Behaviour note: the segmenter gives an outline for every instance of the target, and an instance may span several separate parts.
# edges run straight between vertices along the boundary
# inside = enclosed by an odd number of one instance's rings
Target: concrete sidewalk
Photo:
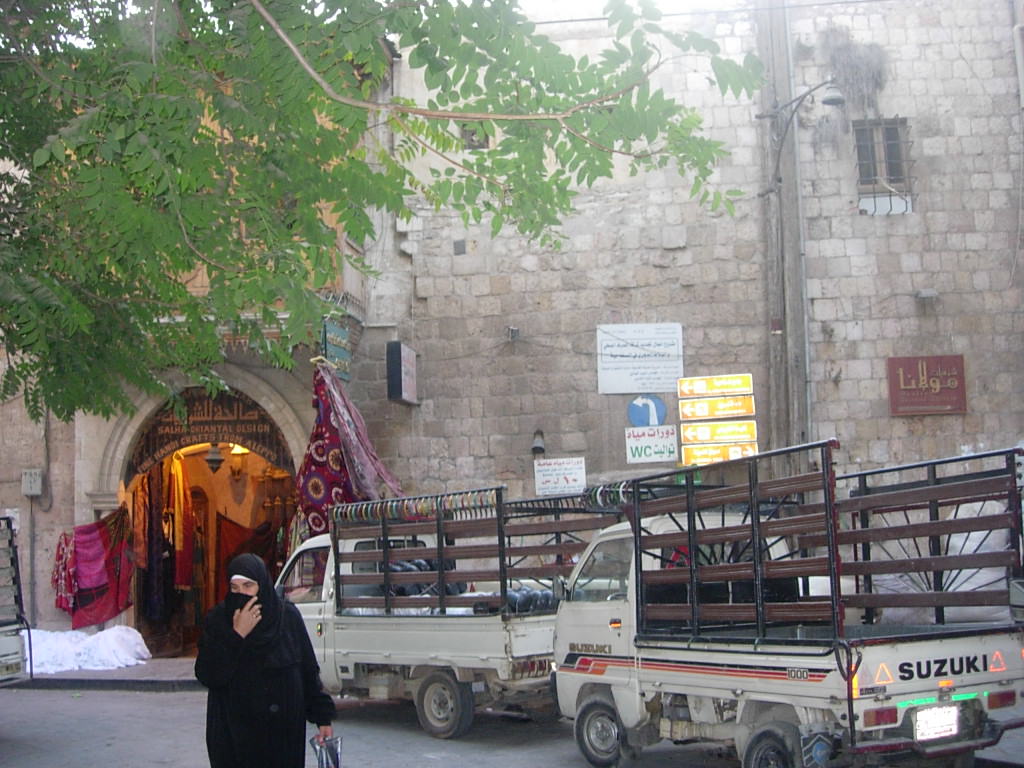
[[[14,687],[33,689],[70,689],[113,690],[166,692],[203,690],[203,686],[194,678],[194,656],[151,659],[133,666],[102,670],[71,670],[48,674],[36,674],[28,679],[18,682]]]
[[[134,666],[105,670],[78,670],[47,674],[37,674],[32,678],[21,681],[13,686],[30,689],[111,690],[165,692],[205,690],[194,676],[194,657],[176,657],[152,659]],[[1024,728],[1008,731],[997,745],[978,752],[976,756],[976,765],[980,768],[1004,768],[1008,766],[1024,766]],[[1015,708],[999,714],[999,720],[1024,716],[1024,703]]]

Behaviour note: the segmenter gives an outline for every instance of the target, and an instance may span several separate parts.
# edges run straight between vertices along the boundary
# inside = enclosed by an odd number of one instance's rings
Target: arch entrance
[[[133,524],[136,565],[135,623],[155,657],[191,652],[207,612],[226,592],[226,565],[234,555],[244,551],[260,554],[275,574],[285,554],[289,526],[296,508],[292,453],[279,426],[261,405],[241,391],[230,390],[211,397],[200,386],[182,390],[178,403],[169,402],[142,424],[125,464],[123,480]]]

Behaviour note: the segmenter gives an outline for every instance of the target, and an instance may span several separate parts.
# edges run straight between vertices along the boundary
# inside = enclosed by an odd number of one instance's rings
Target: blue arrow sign
[[[666,413],[666,406],[663,400],[655,395],[645,394],[637,397],[629,403],[628,416],[631,425],[636,427],[657,426],[664,424]]]

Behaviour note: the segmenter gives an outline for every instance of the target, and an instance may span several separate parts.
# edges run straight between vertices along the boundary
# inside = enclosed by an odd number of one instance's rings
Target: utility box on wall
[[[387,398],[391,400],[411,404],[418,404],[416,385],[416,353],[412,349],[397,341],[391,341],[386,343]]]

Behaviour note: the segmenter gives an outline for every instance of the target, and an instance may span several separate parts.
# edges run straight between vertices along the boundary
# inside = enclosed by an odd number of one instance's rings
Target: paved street
[[[0,766],[15,768],[113,768],[199,768],[207,764],[204,741],[205,692],[162,692],[4,689],[0,691]],[[571,723],[564,722],[544,724],[481,714],[468,736],[454,742],[433,739],[420,730],[413,707],[400,704],[376,704],[339,709],[334,728],[344,736],[343,763],[348,768],[394,768],[398,766],[443,766],[447,768],[479,768],[482,764],[499,768],[588,768],[573,742]],[[644,752],[637,768],[683,768],[687,766],[735,768],[736,762],[713,758],[704,752],[667,745]],[[307,753],[307,768],[316,768],[311,751]]]

